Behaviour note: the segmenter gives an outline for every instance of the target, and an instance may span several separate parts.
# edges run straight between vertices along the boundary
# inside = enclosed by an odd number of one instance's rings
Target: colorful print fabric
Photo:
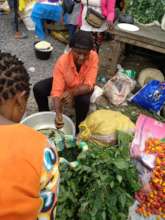
[[[41,176],[41,183],[40,181],[41,188],[40,195],[42,202],[39,214],[37,220],[55,220],[55,214],[56,208],[57,198],[59,183],[59,172],[58,167],[59,163],[56,149],[54,145],[49,141],[48,140],[48,145],[44,150],[44,157],[43,162],[44,160],[43,170]]]

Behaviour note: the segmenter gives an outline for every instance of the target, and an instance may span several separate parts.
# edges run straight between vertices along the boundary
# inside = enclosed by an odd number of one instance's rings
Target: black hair
[[[0,104],[5,100],[9,99],[13,97],[19,92],[25,91],[27,96],[28,97],[30,90],[29,76],[24,66],[22,61],[19,60],[16,56],[12,56],[12,55],[8,53],[4,53],[0,51]]]
[[[91,33],[86,31],[78,30],[80,31],[78,31],[75,33],[70,41],[69,45],[71,48],[75,48],[88,50],[92,50],[94,45],[93,42],[93,38]]]

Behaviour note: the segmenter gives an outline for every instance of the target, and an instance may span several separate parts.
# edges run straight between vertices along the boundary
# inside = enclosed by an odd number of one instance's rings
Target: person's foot
[[[17,32],[15,34],[15,38],[18,39],[26,39],[28,37],[26,33],[25,35],[24,31],[23,33]]]

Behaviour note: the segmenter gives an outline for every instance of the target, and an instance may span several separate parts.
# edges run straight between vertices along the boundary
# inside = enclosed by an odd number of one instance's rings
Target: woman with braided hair
[[[21,61],[7,53],[2,53],[0,50],[0,180],[1,178],[0,185],[0,219],[13,220],[40,220],[55,219],[54,212],[56,206],[58,185],[59,181],[58,158],[55,147],[49,142],[45,136],[27,126],[18,123],[21,119],[26,109],[26,105],[30,90],[29,76]]]

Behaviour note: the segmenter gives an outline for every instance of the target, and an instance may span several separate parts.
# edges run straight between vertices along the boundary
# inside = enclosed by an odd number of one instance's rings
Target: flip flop
[[[27,34],[26,34],[23,32],[24,33],[16,32],[15,37],[17,39],[24,39],[28,38]]]

